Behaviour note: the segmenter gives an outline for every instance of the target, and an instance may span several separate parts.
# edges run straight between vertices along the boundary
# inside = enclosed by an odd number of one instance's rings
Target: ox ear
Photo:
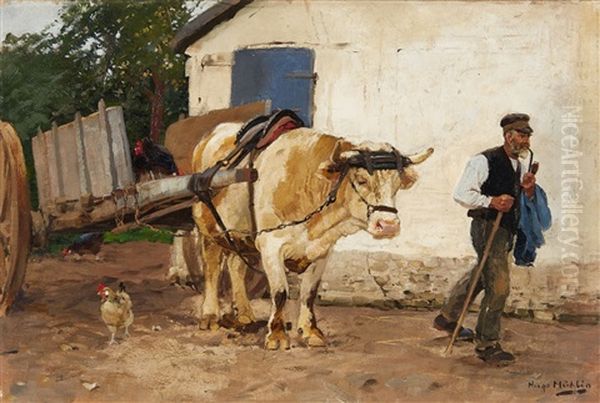
[[[319,165],[317,174],[322,177],[329,180],[336,178],[339,174],[339,168],[343,162],[346,156],[344,155],[354,147],[350,142],[342,139],[338,139],[335,144],[331,153],[328,159]]]
[[[418,179],[418,174],[412,166],[406,166],[400,174],[400,189],[408,189],[412,187]],[[434,151],[433,147],[428,149],[420,153],[406,157],[410,161],[410,165],[414,165],[419,164],[429,158]]]
[[[400,189],[401,189],[405,190],[410,188],[415,184],[419,177],[417,172],[411,167],[408,167],[403,170],[401,175],[400,176]]]

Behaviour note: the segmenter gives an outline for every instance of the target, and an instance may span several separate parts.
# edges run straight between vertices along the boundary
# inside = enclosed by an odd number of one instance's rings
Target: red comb
[[[102,283],[99,283],[98,287],[97,288],[97,293],[99,293],[105,288],[107,287]]]

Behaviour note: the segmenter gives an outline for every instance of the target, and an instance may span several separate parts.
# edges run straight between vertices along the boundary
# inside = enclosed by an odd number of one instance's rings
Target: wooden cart
[[[60,126],[54,125],[51,131],[39,134],[32,140],[41,216],[39,227],[34,232],[45,234],[64,231],[79,231],[84,232],[113,229],[124,230],[144,223],[165,224],[173,228],[192,229],[191,206],[197,200],[187,186],[192,178],[191,159],[194,146],[201,138],[209,133],[220,123],[227,121],[245,121],[257,115],[269,113],[269,102],[260,102],[235,108],[213,111],[205,115],[181,120],[168,128],[165,143],[173,154],[177,165],[186,175],[163,178],[136,184],[121,106],[108,108],[100,100],[98,112],[85,117],[76,114],[73,122]],[[15,130],[8,123],[0,123],[0,280],[0,316],[4,315],[14,300],[23,282],[30,245],[31,221],[28,187],[22,148]],[[255,173],[247,168],[233,171],[220,172],[213,179],[211,187],[222,187],[235,182],[255,180]]]
[[[0,121],[0,287],[0,317],[5,315],[7,309],[12,304],[20,289],[23,281],[30,245],[31,224],[30,203],[25,162],[21,144],[15,130],[10,124]]]

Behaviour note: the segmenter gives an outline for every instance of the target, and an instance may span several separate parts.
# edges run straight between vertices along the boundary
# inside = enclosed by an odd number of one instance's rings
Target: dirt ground
[[[24,295],[8,317],[0,320],[0,401],[176,401],[204,400],[227,401],[269,400],[290,401],[507,401],[568,399],[599,402],[600,375],[599,326],[555,324],[537,324],[510,318],[504,318],[504,346],[516,354],[517,362],[501,368],[484,364],[473,355],[473,344],[460,343],[449,358],[441,354],[449,339],[430,327],[436,313],[401,310],[383,311],[369,308],[317,307],[321,328],[330,340],[328,348],[305,348],[295,337],[289,351],[266,351],[261,347],[266,328],[244,333],[222,328],[216,331],[199,331],[193,311],[201,298],[194,291],[169,285],[164,279],[169,259],[168,245],[139,242],[104,246],[105,261],[66,262],[58,258],[35,259],[29,264]],[[108,346],[109,333],[99,317],[99,304],[95,289],[101,280],[110,286],[124,280],[133,299],[135,316],[130,338]],[[256,299],[254,306],[260,319],[267,320],[270,301]],[[472,326],[476,318],[471,314],[466,323]],[[295,312],[295,301],[290,301],[290,313]],[[97,384],[91,392],[83,384]]]

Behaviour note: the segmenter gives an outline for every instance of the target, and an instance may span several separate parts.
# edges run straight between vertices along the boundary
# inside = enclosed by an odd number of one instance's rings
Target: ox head
[[[346,176],[349,183],[345,192],[347,207],[354,218],[363,222],[367,231],[375,238],[392,238],[400,233],[400,222],[395,205],[395,195],[401,189],[409,189],[416,181],[418,176],[412,166],[426,160],[433,152],[432,147],[418,154],[410,156],[404,156],[389,144],[376,144],[370,143],[362,144],[352,150],[340,152],[338,144],[326,168],[329,173],[339,173]]]

